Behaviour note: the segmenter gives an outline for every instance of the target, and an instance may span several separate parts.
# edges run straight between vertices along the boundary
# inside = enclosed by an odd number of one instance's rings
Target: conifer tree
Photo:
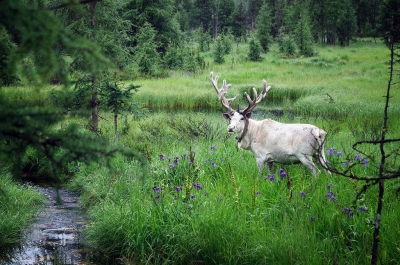
[[[300,54],[306,56],[311,56],[314,54],[313,47],[313,39],[309,25],[308,18],[308,17],[304,11],[300,19],[297,24],[297,26],[294,32],[294,37]]]
[[[94,74],[99,72],[102,66],[110,65],[109,62],[95,43],[72,33],[64,27],[60,20],[54,15],[53,11],[69,5],[43,7],[34,2],[27,4],[23,1],[3,0],[0,4],[0,27],[6,28],[8,33],[15,42],[16,47],[12,51],[10,59],[5,67],[9,69],[11,74],[16,74],[34,83],[26,87],[29,97],[15,101],[7,95],[7,88],[1,87],[0,92],[0,145],[0,161],[2,167],[7,167],[13,174],[15,178],[20,178],[22,174],[22,161],[27,152],[31,149],[38,156],[50,162],[52,171],[51,175],[55,177],[60,176],[61,171],[66,164],[72,161],[93,162],[105,156],[109,157],[118,152],[134,155],[132,151],[108,146],[106,140],[86,131],[79,130],[78,125],[72,122],[63,125],[63,121],[67,118],[67,112],[58,104],[54,104],[50,98],[34,97],[40,91],[42,86],[47,84],[50,79],[58,70],[67,68],[67,63],[60,59],[62,54],[79,55],[85,58],[86,67],[82,69],[82,73]],[[32,63],[32,67],[26,71],[17,71],[22,61],[28,58]],[[61,80],[68,80],[67,71],[60,71]],[[69,111],[68,115],[77,115],[76,111]]]
[[[272,41],[271,30],[272,25],[271,20],[271,13],[268,5],[264,4],[261,8],[257,17],[256,22],[256,35],[261,46],[264,52],[270,51],[269,50],[269,45],[270,45]]]
[[[248,59],[251,61],[260,61],[262,60],[261,53],[261,47],[259,43],[252,38],[249,43],[249,48]]]
[[[225,50],[222,42],[222,38],[219,36],[218,36],[215,42],[214,57],[214,62],[219,63],[224,63],[225,61],[224,57],[225,53]]]
[[[135,52],[135,57],[139,67],[139,70],[142,74],[151,75],[155,74],[157,66],[159,63],[159,55],[157,51],[157,46],[155,42],[156,31],[149,23],[145,23],[143,27],[139,31],[135,38],[137,44],[134,50]]]

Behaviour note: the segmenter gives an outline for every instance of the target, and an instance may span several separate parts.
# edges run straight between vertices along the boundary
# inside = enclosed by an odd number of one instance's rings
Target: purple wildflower
[[[359,155],[355,155],[354,158],[357,160],[361,160],[361,157]]]
[[[197,189],[201,190],[202,188],[202,186],[200,184],[196,183],[194,183],[193,186],[194,187]]]
[[[303,190],[302,192],[301,190],[300,195],[304,197],[306,194]]]
[[[260,191],[258,191],[257,190],[256,195],[260,195]]]
[[[313,222],[314,220],[315,222],[315,217],[312,217],[312,216],[308,219]]]
[[[350,212],[350,209],[348,207],[345,207],[344,206],[343,211],[348,212]]]
[[[283,170],[285,169],[280,168],[279,173],[279,175],[281,179],[285,178],[287,175],[285,171]]]
[[[191,161],[189,161],[188,165],[191,166],[193,165],[193,162]]]
[[[192,193],[190,196],[191,199],[194,199],[195,197],[194,193],[193,195]]]
[[[153,190],[156,192],[163,190],[163,188],[158,186],[154,186],[156,187],[153,187]]]
[[[178,165],[179,157],[176,156],[174,159],[174,164],[177,165]]]
[[[175,186],[175,190],[177,191],[181,191],[181,187],[179,186]]]
[[[210,148],[211,150],[215,150],[216,148],[215,144],[214,146],[213,144]]]
[[[349,211],[349,217],[353,217],[354,213],[351,211]]]
[[[336,202],[338,200],[332,195],[334,195],[333,191],[329,191],[326,195],[326,197],[330,199],[332,202]]]
[[[342,162],[341,165],[342,166],[344,167],[349,165],[351,163],[348,161],[344,161],[346,162]]]
[[[182,158],[184,161],[187,157],[187,155],[185,154],[184,155],[183,153]]]
[[[327,184],[326,187],[329,191],[330,190],[332,186],[332,184]]]
[[[328,156],[332,156],[336,151],[336,149],[335,148],[331,148],[327,150],[327,154]]]
[[[172,169],[174,169],[175,166],[173,164],[169,164],[169,168]]]
[[[273,174],[271,174],[267,176],[263,179],[266,180],[270,179],[268,180],[273,181],[274,181],[275,177],[275,175]]]
[[[339,151],[338,153],[337,151],[337,155],[340,156],[343,154],[343,153]]]
[[[367,210],[366,206],[362,205],[364,206],[360,206],[358,209],[358,210],[363,212],[367,212]]]
[[[163,154],[160,154],[158,155],[161,160],[165,160],[166,158],[167,157]]]
[[[174,200],[178,200],[178,197],[176,196],[174,196]]]
[[[215,167],[216,168],[218,168],[218,165],[213,161],[211,161],[211,165]]]
[[[368,160],[366,158],[362,158],[364,159],[361,159],[362,164],[363,163],[362,165],[365,169],[367,166]]]

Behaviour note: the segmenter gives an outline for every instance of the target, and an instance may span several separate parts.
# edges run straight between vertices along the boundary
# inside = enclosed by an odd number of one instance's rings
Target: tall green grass
[[[195,75],[177,72],[164,79],[139,79],[132,82],[141,86],[133,99],[151,110],[148,116],[138,121],[130,120],[121,134],[115,138],[111,113],[103,113],[100,128],[103,137],[109,137],[110,144],[139,150],[149,163],[145,168],[137,162],[118,155],[107,165],[85,165],[78,162],[70,164],[69,171],[75,174],[70,186],[81,192],[81,203],[86,208],[91,221],[86,230],[86,240],[107,258],[116,257],[125,264],[368,264],[371,258],[372,227],[369,223],[375,219],[377,188],[371,188],[358,202],[353,199],[364,183],[333,175],[323,173],[316,179],[301,165],[276,166],[273,178],[269,172],[258,173],[253,154],[236,149],[236,140],[226,132],[226,123],[221,116],[222,109],[209,79],[210,70],[225,80],[233,85],[228,97],[250,91],[253,86],[260,90],[264,77],[272,88],[267,97],[256,109],[253,118],[260,119],[270,117],[282,122],[298,122],[315,124],[328,132],[325,151],[332,149],[327,157],[330,163],[344,169],[347,159],[359,164],[353,168],[355,174],[363,176],[376,176],[378,163],[369,160],[365,165],[354,157],[359,154],[351,148],[355,141],[375,138],[380,133],[385,92],[387,85],[387,50],[382,43],[357,43],[347,47],[318,47],[318,56],[311,58],[282,59],[275,47],[258,63],[244,61],[247,45],[239,45],[222,65],[213,64],[211,54],[205,54],[209,68]],[[380,241],[380,256],[382,264],[396,264],[400,258],[400,245],[398,181],[387,181]],[[400,93],[398,89],[392,89],[388,137],[399,138]],[[376,146],[362,146],[362,152],[376,158],[380,156]],[[387,159],[395,169],[399,163],[396,155]],[[285,170],[287,176],[281,178],[279,169]],[[398,151],[398,146],[394,144],[389,147]],[[20,94],[9,94],[17,100]],[[144,168],[149,173],[142,178]],[[247,103],[240,98],[241,107]],[[77,120],[82,126],[87,121]]]
[[[218,85],[222,85],[222,78],[233,85],[227,97],[239,94],[241,105],[247,104],[242,96],[244,92],[251,92],[252,87],[256,87],[260,91],[262,87],[262,79],[266,79],[272,87],[265,100],[258,105],[273,109],[277,103],[286,102],[285,106],[287,110],[302,113],[306,110],[307,114],[313,116],[320,116],[322,112],[330,118],[355,118],[364,120],[368,118],[370,113],[381,112],[387,87],[388,75],[389,50],[382,43],[364,42],[354,44],[349,47],[317,47],[317,57],[308,58],[282,59],[277,51],[277,47],[273,47],[269,53],[263,55],[264,59],[262,62],[250,62],[237,59],[247,53],[247,45],[242,45],[231,54],[227,56],[227,63],[220,65],[209,61],[209,68],[196,75],[187,75],[183,73],[174,73],[170,78],[153,80],[134,80],[135,84],[141,85],[140,91],[135,95],[135,99],[144,106],[152,108],[190,108],[203,107],[220,108],[219,103],[209,78],[210,70],[221,77]],[[392,107],[393,115],[400,115],[400,90],[392,89]]]
[[[166,142],[151,154],[150,165],[151,172],[144,183],[137,175],[138,166],[121,157],[115,160],[112,169],[83,167],[75,180],[75,185],[83,194],[82,203],[88,207],[92,223],[87,232],[87,240],[107,256],[116,255],[127,264],[317,264],[336,263],[341,264],[369,264],[372,239],[372,226],[366,224],[374,219],[375,207],[375,189],[370,190],[362,200],[352,203],[362,183],[323,173],[316,179],[301,165],[286,166],[282,167],[288,176],[281,178],[277,166],[274,178],[266,172],[258,174],[252,154],[236,150],[234,139],[193,140],[170,144]],[[381,242],[382,263],[393,264],[400,258],[396,245],[400,243],[398,225],[400,203],[393,190],[389,189],[382,227]],[[355,174],[376,174],[376,166],[369,163],[365,169],[361,164],[355,168]],[[327,158],[333,163],[341,163],[343,158],[335,153]],[[191,150],[195,155],[190,159]]]
[[[31,187],[16,183],[12,180],[11,175],[4,170],[1,170],[0,185],[0,231],[1,229],[0,238],[0,249],[1,249],[11,244],[15,244],[20,241],[23,231],[34,217],[37,210],[43,201],[43,197],[39,194]],[[0,250],[0,261],[3,254]]]
[[[115,160],[111,169],[83,166],[71,185],[82,192],[82,204],[86,206],[93,222],[87,231],[87,240],[96,248],[103,251],[105,257],[116,256],[125,264],[369,264],[371,259],[372,234],[377,202],[377,189],[373,187],[355,202],[356,195],[366,183],[323,173],[316,179],[301,165],[277,166],[272,174],[265,172],[259,174],[252,154],[237,149],[233,138],[226,134],[226,124],[220,115],[221,108],[209,79],[209,71],[213,72],[234,85],[228,97],[250,91],[253,86],[261,90],[263,77],[273,86],[266,100],[258,106],[253,116],[255,120],[270,117],[283,122],[295,122],[312,123],[328,131],[325,152],[330,165],[345,169],[348,161],[358,164],[352,170],[358,176],[377,176],[378,159],[361,163],[356,157],[366,154],[371,158],[379,158],[379,151],[376,146],[360,146],[361,153],[352,149],[352,144],[360,140],[376,139],[380,135],[385,91],[387,86],[387,49],[380,43],[358,43],[348,47],[319,48],[317,58],[282,59],[277,53],[266,54],[263,63],[244,62],[245,46],[239,46],[239,52],[231,54],[226,64],[216,65],[209,61],[210,68],[195,77],[175,72],[169,78],[160,80],[135,80],[135,85],[142,85],[135,97],[146,107],[167,110],[154,113],[147,119],[135,122],[125,135],[118,138],[118,143],[141,151],[148,161],[149,174],[144,180],[138,177],[142,169],[139,165],[120,157]],[[382,218],[380,241],[380,256],[382,264],[397,264],[400,259],[400,231],[398,226],[400,218],[397,181],[388,182]],[[400,94],[395,88],[392,92],[388,137],[398,138]],[[399,162],[396,156],[388,157],[389,164],[396,168]],[[203,110],[192,112],[189,108],[216,108],[216,112]],[[279,170],[284,170],[288,176],[281,178]],[[399,150],[395,143],[390,149]],[[106,126],[105,132],[112,130]]]

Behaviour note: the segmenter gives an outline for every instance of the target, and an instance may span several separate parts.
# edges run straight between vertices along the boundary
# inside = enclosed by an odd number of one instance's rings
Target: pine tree
[[[225,61],[224,57],[225,51],[222,41],[222,38],[219,36],[218,36],[215,42],[214,57],[214,62],[219,63],[224,63]]]
[[[281,32],[279,42],[279,49],[282,54],[286,57],[291,57],[295,55],[296,53],[297,47],[295,42],[293,38],[290,34],[282,34]]]
[[[264,4],[261,8],[256,20],[256,35],[261,46],[264,52],[270,51],[269,50],[269,45],[270,45],[272,41],[272,37],[270,33],[272,25],[271,20],[271,13],[268,5]]]
[[[16,47],[12,51],[10,59],[5,67],[9,68],[11,74],[15,75],[22,61],[28,58],[33,64],[28,71],[18,71],[19,76],[24,77],[35,84],[34,89],[27,86],[29,98],[14,100],[7,95],[5,89],[0,89],[0,136],[2,140],[0,144],[0,157],[1,165],[8,168],[13,174],[15,178],[20,178],[22,174],[22,161],[29,150],[39,157],[48,161],[54,177],[59,177],[65,165],[73,161],[91,162],[97,161],[102,157],[109,157],[119,152],[134,155],[134,152],[109,146],[106,140],[87,131],[82,131],[77,124],[70,122],[65,126],[62,122],[70,115],[78,115],[75,111],[66,112],[62,107],[49,98],[35,97],[40,88],[47,83],[59,69],[67,69],[68,64],[61,59],[63,54],[80,55],[86,59],[86,67],[82,71],[92,70],[88,74],[93,74],[99,71],[101,66],[110,65],[108,60],[102,54],[98,45],[77,35],[71,34],[54,14],[54,10],[65,8],[68,4],[44,8],[33,2],[28,5],[24,1],[4,0],[0,2],[0,27],[7,28],[7,33],[15,42]],[[68,80],[67,71],[60,71],[61,80]]]
[[[340,13],[338,19],[337,34],[338,40],[340,45],[345,45],[349,46],[350,42],[351,39],[356,30],[356,18],[354,9],[352,5],[352,1],[350,0],[346,0],[341,3]]]
[[[157,67],[159,63],[159,55],[157,51],[157,46],[155,42],[156,31],[149,23],[145,23],[143,27],[139,31],[135,38],[137,45],[134,50],[135,50],[135,57],[139,67],[139,71],[143,74],[150,75],[154,75],[156,71]]]
[[[297,24],[297,26],[294,32],[294,37],[300,54],[306,56],[311,56],[314,54],[313,47],[313,39],[309,25],[308,18],[304,11],[300,19]]]
[[[261,53],[261,47],[259,43],[252,38],[249,43],[249,48],[248,59],[251,61],[260,61],[262,60]]]

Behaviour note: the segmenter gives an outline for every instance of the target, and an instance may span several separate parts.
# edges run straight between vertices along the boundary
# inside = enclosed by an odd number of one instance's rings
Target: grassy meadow
[[[141,86],[133,98],[151,111],[147,118],[131,122],[117,140],[111,137],[113,130],[111,123],[102,123],[101,128],[113,143],[141,151],[149,163],[144,168],[137,162],[117,157],[110,168],[80,165],[70,186],[81,191],[82,201],[92,221],[87,230],[87,241],[107,257],[114,256],[124,264],[370,264],[373,226],[369,224],[375,220],[378,190],[374,186],[355,202],[357,192],[366,183],[324,173],[315,179],[302,165],[276,166],[273,174],[258,172],[252,154],[236,149],[234,138],[226,133],[226,123],[221,116],[222,109],[209,79],[210,70],[225,80],[233,85],[229,96],[256,88],[260,91],[264,77],[272,88],[266,99],[260,103],[253,116],[256,120],[268,117],[284,122],[312,123],[328,131],[325,153],[330,164],[346,170],[345,161],[359,164],[352,169],[357,176],[376,176],[379,155],[377,146],[361,145],[362,154],[353,150],[351,145],[359,140],[376,139],[380,134],[388,74],[388,51],[381,43],[357,42],[348,47],[319,47],[317,57],[282,59],[275,48],[264,56],[264,62],[245,62],[246,46],[242,44],[226,57],[226,64],[219,65],[213,64],[211,52],[204,54],[209,66],[201,73],[172,72],[167,79],[141,79],[132,81]],[[380,240],[380,259],[382,264],[399,264],[400,256],[400,202],[398,198],[398,180],[387,181]],[[399,138],[400,92],[397,87],[392,89],[388,138]],[[400,166],[396,155],[387,159],[394,168]],[[398,143],[387,148],[399,149]]]
[[[247,45],[243,44],[234,47],[232,54],[226,56],[225,64],[214,64],[211,52],[202,54],[207,62],[207,68],[200,73],[172,72],[167,79],[138,79],[124,82],[142,86],[132,99],[149,110],[140,120],[129,117],[126,124],[120,118],[120,134],[115,138],[111,113],[101,113],[100,129],[103,137],[108,137],[111,145],[122,146],[140,151],[148,163],[144,165],[119,155],[109,164],[99,165],[71,164],[69,170],[75,174],[69,185],[81,193],[81,203],[87,211],[90,221],[85,232],[87,242],[106,258],[115,257],[120,264],[369,264],[371,259],[372,237],[378,194],[377,186],[370,188],[359,200],[355,200],[357,194],[365,183],[324,172],[318,177],[314,177],[301,165],[275,165],[275,172],[259,172],[252,154],[236,148],[234,137],[227,134],[227,122],[221,117],[222,109],[209,77],[211,71],[220,76],[219,87],[225,78],[232,86],[227,98],[239,93],[242,109],[246,104],[242,96],[245,91],[250,92],[253,86],[260,92],[263,78],[273,87],[252,115],[254,119],[270,118],[283,122],[313,124],[329,132],[324,150],[329,164],[345,170],[348,162],[357,164],[352,170],[356,176],[377,176],[380,147],[372,145],[359,146],[360,153],[351,148],[356,141],[380,138],[384,103],[388,80],[389,51],[381,42],[365,40],[352,43],[349,47],[316,47],[317,55],[311,58],[282,58],[276,45],[264,57],[262,62],[246,62]],[[388,180],[386,184],[379,248],[381,264],[400,264],[400,217],[399,180]],[[400,138],[400,91],[398,85],[391,90],[387,138]],[[400,166],[398,155],[392,155],[387,160],[390,167],[396,168]],[[399,143],[387,144],[387,151],[399,149]],[[88,120],[77,120],[84,127]],[[18,99],[19,93],[10,96]]]

